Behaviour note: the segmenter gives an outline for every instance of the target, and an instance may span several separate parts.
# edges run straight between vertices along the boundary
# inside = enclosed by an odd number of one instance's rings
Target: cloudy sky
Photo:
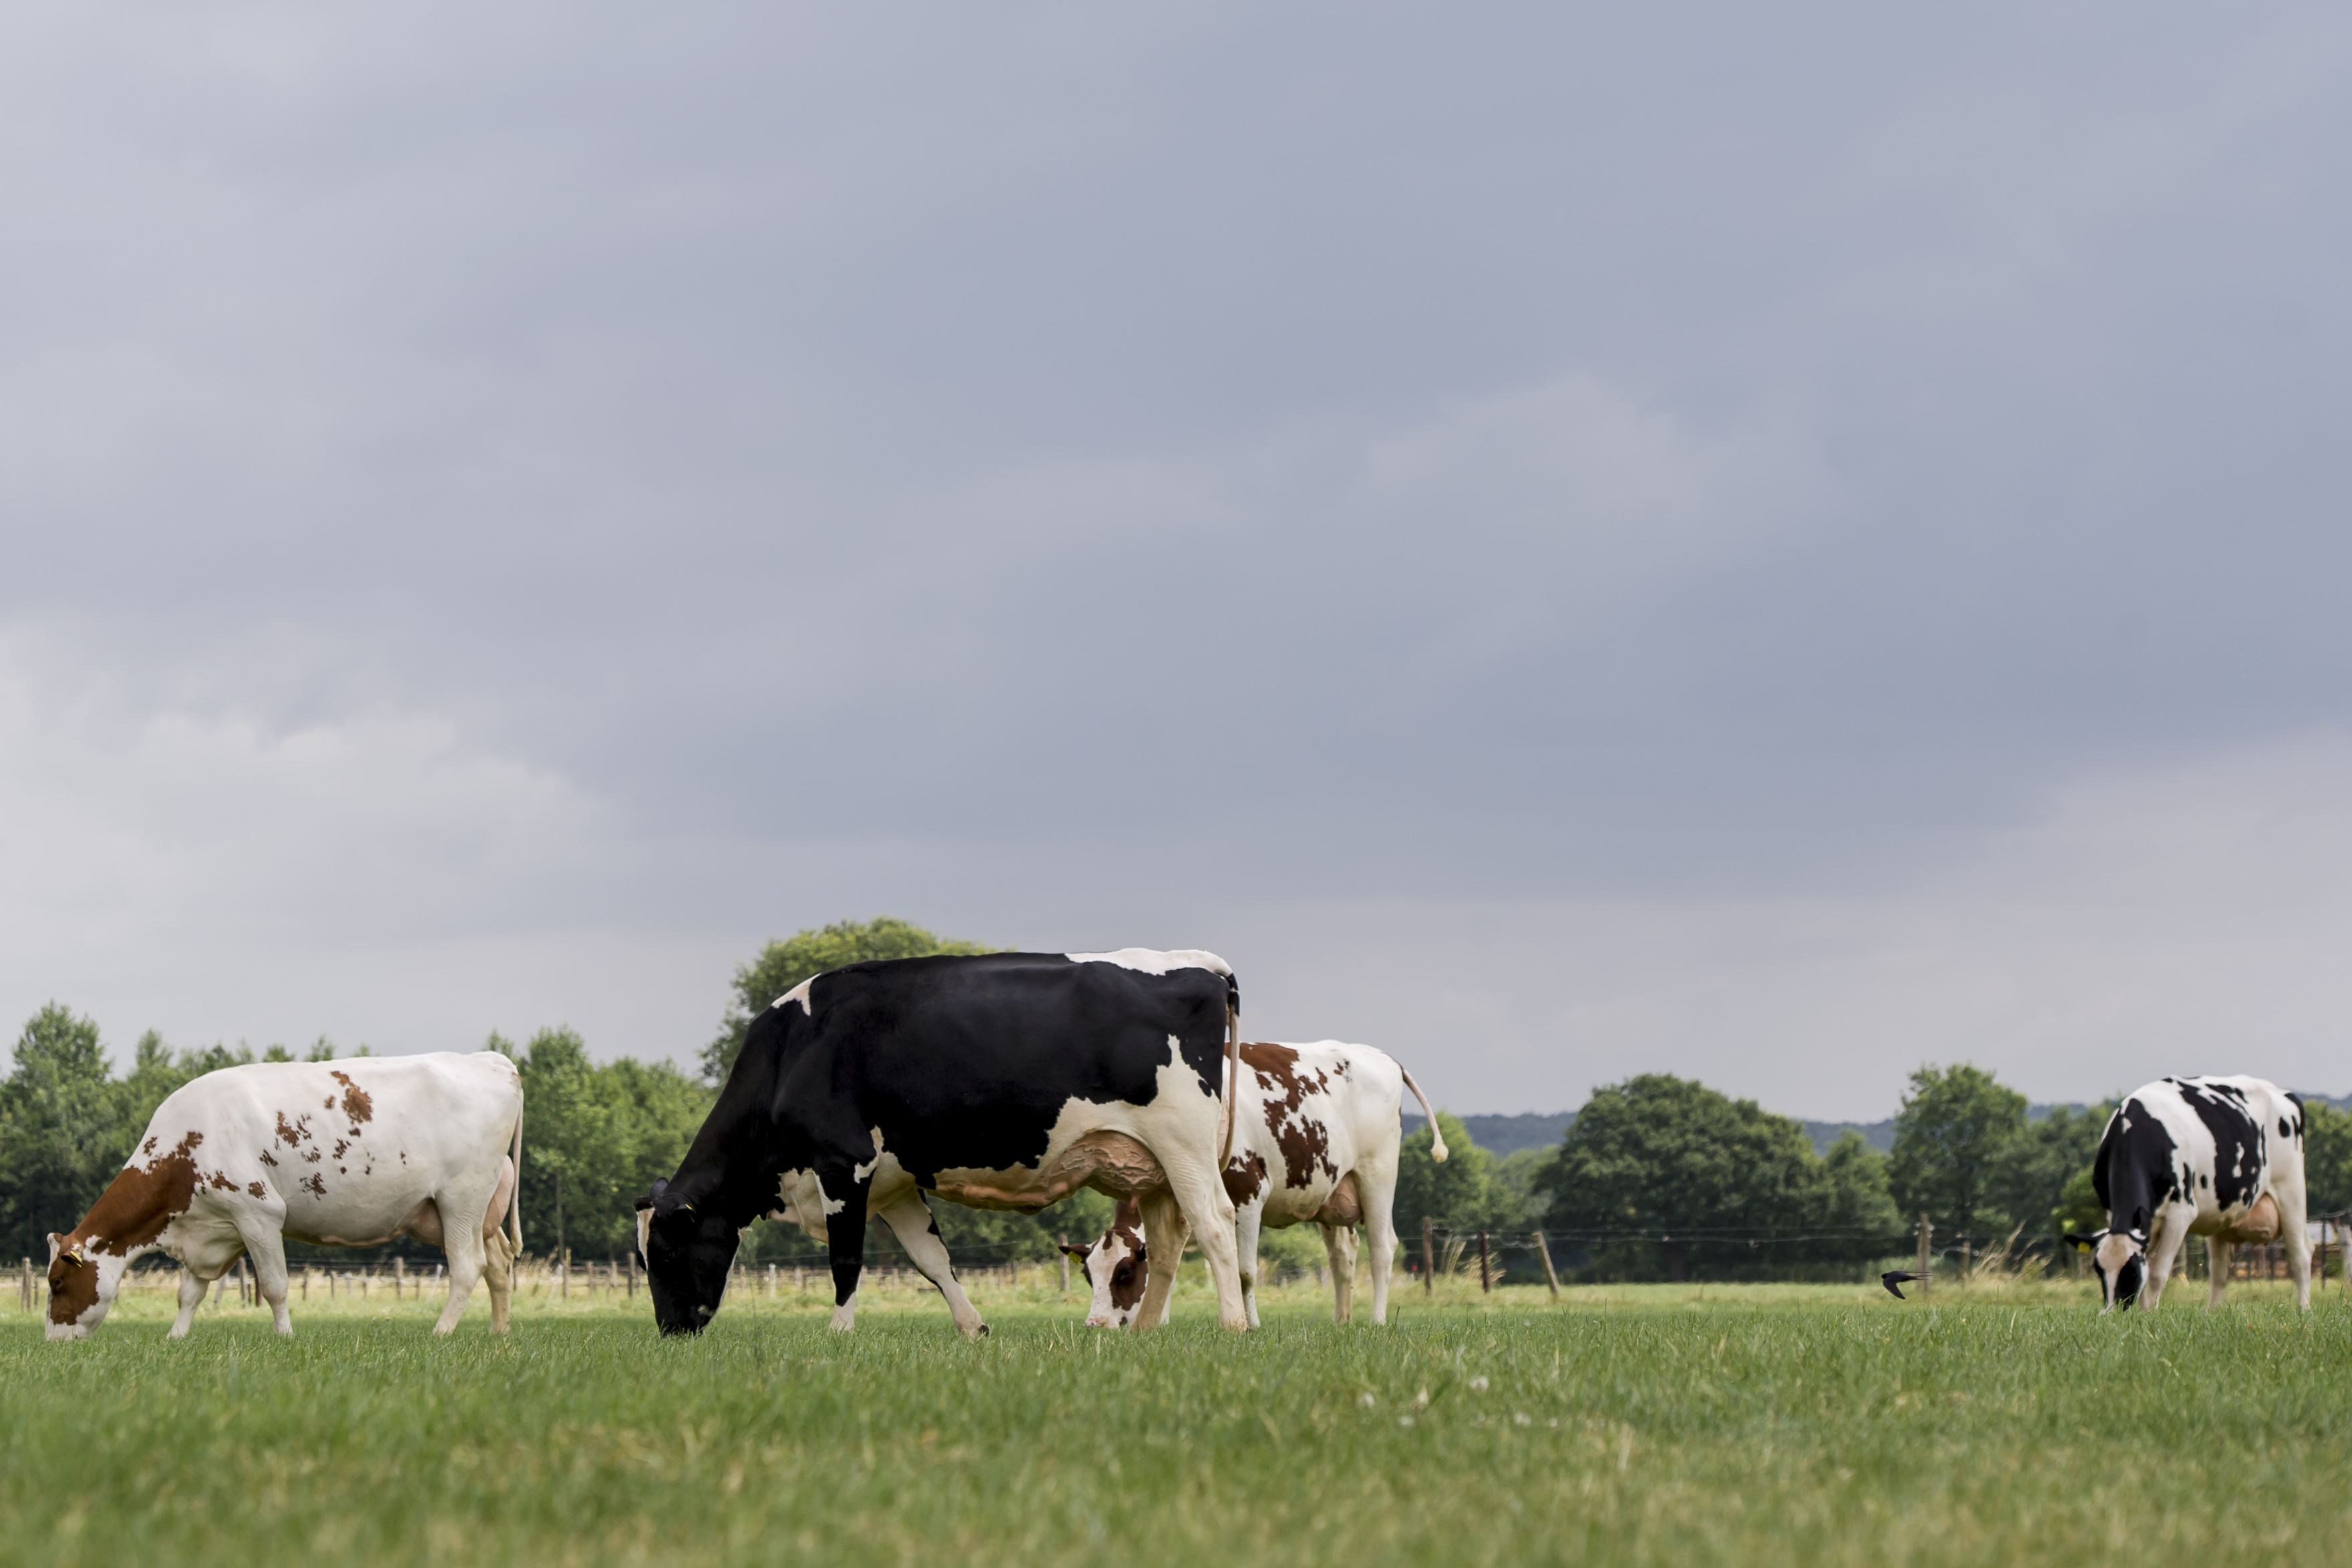
[[[2324,1093],[2352,1090],[2352,18],[2335,7],[1388,6],[1334,5],[14,7],[0,35],[0,1021],[55,998],[98,1017],[119,1057],[136,1035],[453,1049],[568,1020],[601,1052],[689,1057],[715,1028],[733,964],[796,927],[885,911],[1005,946],[1212,946],[1237,964],[1252,1035],[1380,1043],[1461,1110],[1558,1110],[1633,1071],[1673,1070],[1807,1116],[1884,1116],[1919,1062],[1974,1059],[2040,1099],[2084,1098],[2171,1071],[2253,1071]]]

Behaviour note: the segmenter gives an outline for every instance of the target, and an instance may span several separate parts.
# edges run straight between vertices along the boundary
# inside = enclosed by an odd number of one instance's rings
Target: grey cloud
[[[261,5],[198,15],[20,17],[0,73],[0,625],[29,734],[132,767],[174,722],[297,826],[206,804],[100,795],[155,842],[247,843],[257,907],[290,899],[352,934],[640,930],[676,962],[851,907],[957,911],[982,935],[1097,942],[1101,923],[1228,920],[1279,950],[1269,910],[1554,900],[1888,896],[2039,813],[2060,781],[2242,751],[2349,721],[2344,621],[2345,177],[2352,27],[2325,7],[1899,16],[1853,6],[1637,13],[1307,7],[1286,12],[874,14],[751,7],[329,13]],[[359,747],[406,791],[471,780],[448,818],[278,784],[308,735]]]

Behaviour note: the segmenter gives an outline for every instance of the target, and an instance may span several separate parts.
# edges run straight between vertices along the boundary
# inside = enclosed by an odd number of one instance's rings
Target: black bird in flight
[[[1907,1300],[1899,1288],[1901,1283],[1921,1279],[1922,1276],[1912,1272],[1897,1270],[1885,1272],[1881,1275],[1882,1283],[1887,1290],[1898,1300]]]

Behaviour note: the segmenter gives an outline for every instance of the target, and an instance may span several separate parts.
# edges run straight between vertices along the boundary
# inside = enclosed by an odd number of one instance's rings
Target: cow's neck
[[[772,1171],[775,1118],[772,1102],[777,1074],[774,1044],[755,1032],[733,1066],[712,1109],[686,1153],[667,1191],[700,1211],[714,1209],[740,1227],[774,1205],[775,1176]]]
[[[129,1166],[120,1173],[75,1230],[70,1240],[87,1243],[92,1249],[127,1259],[155,1248],[170,1223],[189,1208],[195,1182],[194,1163],[184,1153],[174,1153],[143,1167]]]

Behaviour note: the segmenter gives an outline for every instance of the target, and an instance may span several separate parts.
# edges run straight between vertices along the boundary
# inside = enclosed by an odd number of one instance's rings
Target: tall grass
[[[1398,1290],[1399,1322],[1337,1327],[1311,1288],[1269,1292],[1265,1331],[1235,1339],[1214,1329],[1191,1281],[1175,1326],[1141,1337],[1085,1330],[1047,1272],[981,1297],[996,1332],[977,1344],[956,1339],[934,1295],[885,1289],[846,1338],[826,1332],[821,1297],[740,1293],[699,1341],[659,1342],[642,1300],[524,1299],[511,1337],[491,1337],[478,1307],[454,1339],[428,1336],[437,1300],[310,1301],[290,1342],[274,1338],[259,1310],[207,1307],[190,1342],[163,1341],[166,1304],[133,1300],[84,1345],[45,1344],[36,1317],[1,1314],[0,1559],[499,1563],[1215,1563],[1593,1562],[1650,1563],[2338,1563],[2347,1559],[2352,1427],[2338,1384],[2352,1353],[2352,1316],[2338,1296],[2303,1319],[2273,1286],[2232,1287],[2233,1305],[2210,1314],[2181,1299],[2152,1317],[2098,1317],[2078,1285],[1946,1289],[1910,1304],[1852,1287],[1627,1287],[1573,1290],[1555,1308],[1541,1289]]]

